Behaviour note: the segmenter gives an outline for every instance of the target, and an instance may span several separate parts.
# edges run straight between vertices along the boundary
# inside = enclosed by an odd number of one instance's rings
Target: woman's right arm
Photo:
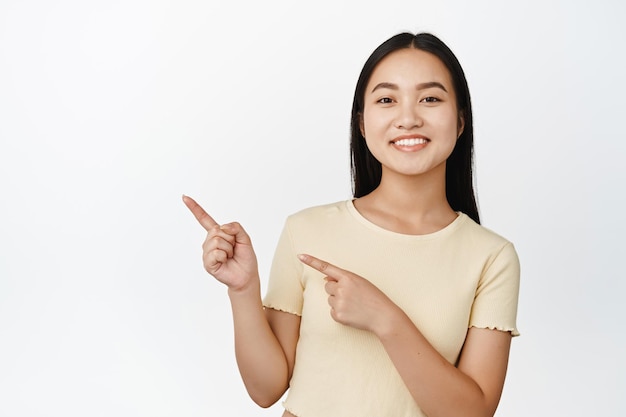
[[[249,237],[243,228],[237,223],[219,225],[191,197],[183,196],[183,201],[207,232],[207,236],[203,245],[203,260],[205,269],[219,281],[227,286],[233,315],[235,342],[235,352],[240,373],[249,395],[260,406],[269,407],[282,397],[288,386],[293,366],[300,322],[300,318],[295,315],[264,308],[261,301],[260,286],[256,257]]]
[[[271,309],[266,309],[262,306],[260,293],[258,287],[240,291],[228,290],[232,308],[234,326],[235,352],[240,373],[250,397],[261,407],[269,407],[279,400],[288,388],[294,364],[296,343],[298,339],[300,320],[300,316]]]

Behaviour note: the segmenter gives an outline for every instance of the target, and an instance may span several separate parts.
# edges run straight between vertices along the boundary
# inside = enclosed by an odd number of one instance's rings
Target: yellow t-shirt
[[[301,323],[294,370],[284,407],[298,417],[410,417],[423,416],[378,339],[371,333],[337,323],[331,318],[322,273],[302,264],[296,254],[307,253],[368,279],[403,309],[426,338],[451,364],[456,362],[470,326],[508,331],[517,337],[516,319],[519,284],[519,261],[513,245],[495,233],[479,225],[462,212],[448,227],[428,235],[404,235],[386,230],[363,218],[350,200],[307,209],[288,217],[276,250],[264,303],[266,307],[300,315]]]

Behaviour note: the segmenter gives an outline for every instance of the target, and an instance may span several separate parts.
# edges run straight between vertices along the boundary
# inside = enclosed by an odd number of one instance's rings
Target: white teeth
[[[395,142],[396,145],[403,146],[413,146],[426,143],[427,141],[426,139],[418,138],[414,138],[410,139],[402,139]]]

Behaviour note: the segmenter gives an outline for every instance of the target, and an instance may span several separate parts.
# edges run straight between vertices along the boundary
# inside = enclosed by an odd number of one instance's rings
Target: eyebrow
[[[432,82],[427,82],[421,83],[416,86],[416,90],[422,90],[432,88],[439,88],[448,93],[447,89],[441,83],[434,81],[430,81]],[[399,88],[397,84],[387,82],[383,82],[376,85],[371,91],[371,93],[379,89],[384,88],[394,90],[398,90]]]

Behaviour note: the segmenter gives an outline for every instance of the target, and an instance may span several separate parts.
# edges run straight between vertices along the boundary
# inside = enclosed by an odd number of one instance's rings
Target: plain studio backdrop
[[[257,408],[247,396],[236,367],[229,305],[225,288],[202,270],[201,247],[205,234],[181,202],[181,194],[193,195],[219,222],[240,221],[251,235],[258,254],[264,292],[274,247],[286,216],[305,207],[350,198],[348,123],[353,90],[362,64],[378,43],[401,31],[430,31],[449,44],[464,66],[473,98],[476,146],[476,182],[483,224],[514,242],[521,258],[522,276],[518,323],[522,336],[513,341],[509,372],[497,416],[625,416],[625,344],[624,189],[626,63],[624,57],[626,5],[618,1],[435,2],[417,1],[226,2],[190,0],[36,1],[3,0],[0,7],[0,416],[280,416],[280,403],[267,410]]]

